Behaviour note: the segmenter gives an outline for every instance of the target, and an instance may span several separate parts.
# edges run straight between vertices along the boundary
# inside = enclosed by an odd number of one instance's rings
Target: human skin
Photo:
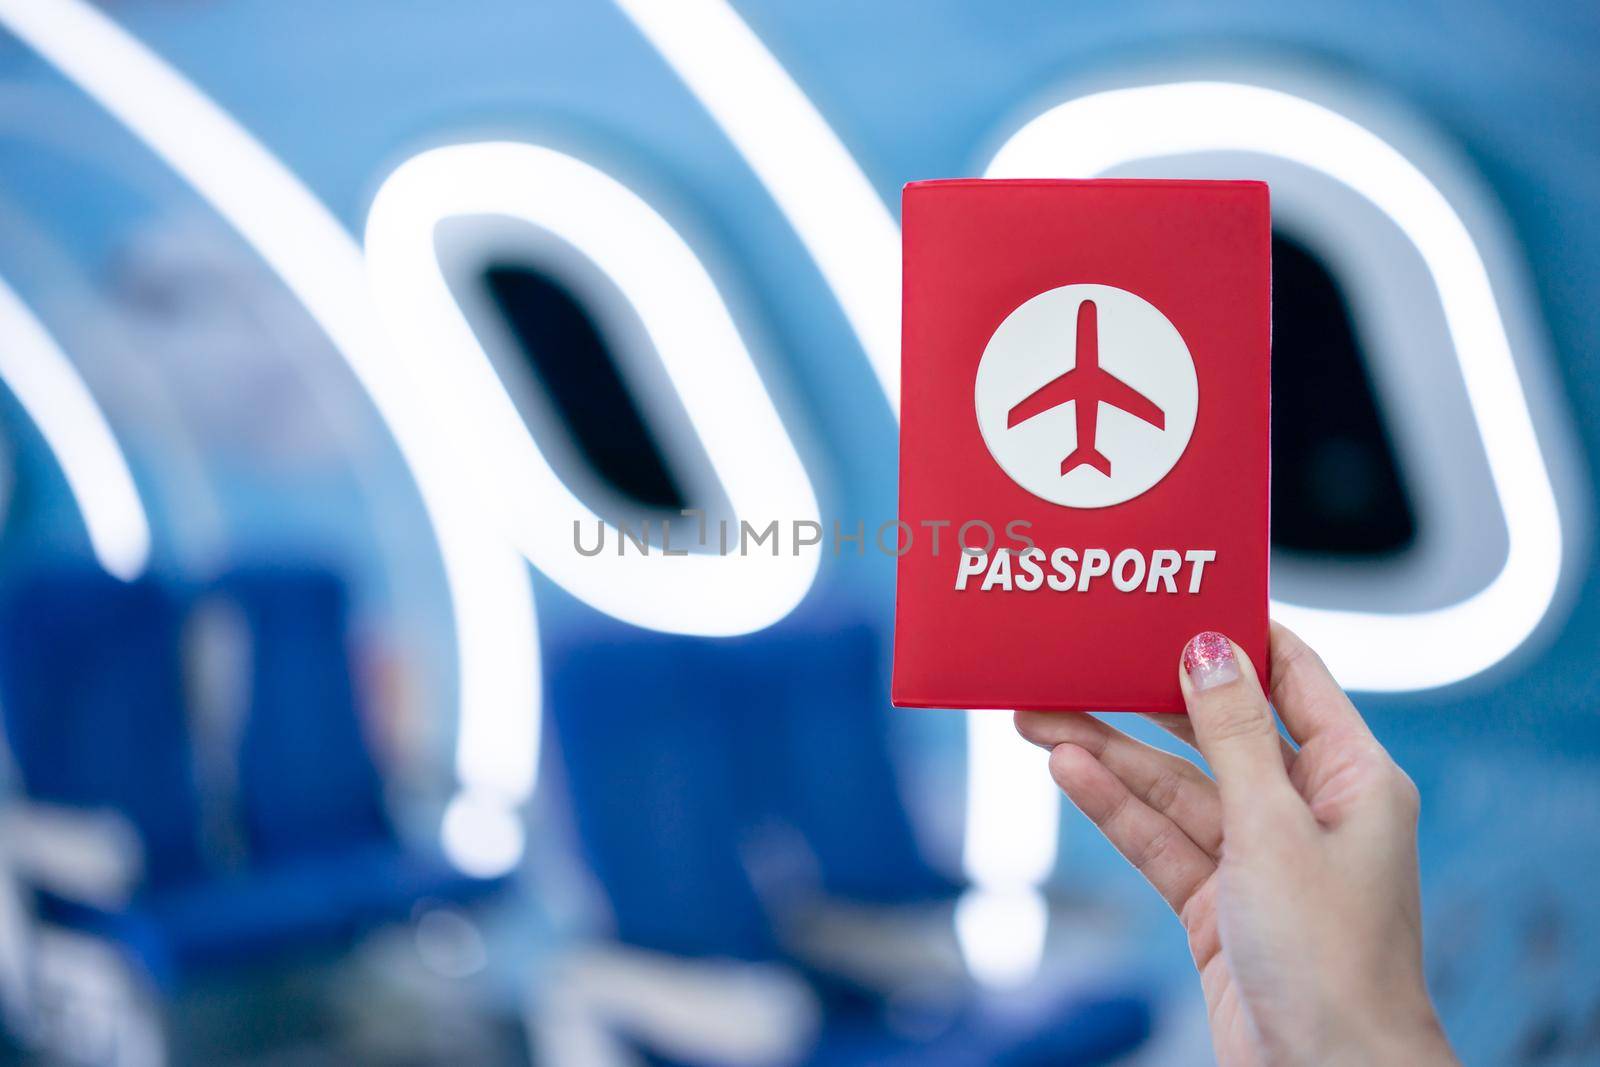
[[[1168,902],[1185,928],[1205,999],[1216,1058],[1221,1067],[1398,1064],[1437,1067],[1457,1064],[1439,1023],[1424,981],[1416,830],[1420,799],[1415,785],[1385,751],[1314,652],[1286,628],[1273,624],[1270,640],[1271,705],[1244,650],[1218,633],[1199,634],[1188,643],[1177,668],[1189,715],[1148,716],[1202,754],[1214,778],[1189,761],[1145,744],[1092,716],[1018,711],[1015,724],[1025,738],[1050,750],[1050,772],[1063,791]],[[1283,740],[1273,718],[1274,707],[1295,744]]]

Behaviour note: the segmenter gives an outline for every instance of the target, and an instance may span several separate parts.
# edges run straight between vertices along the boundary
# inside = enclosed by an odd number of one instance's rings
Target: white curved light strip
[[[753,169],[807,249],[857,336],[897,418],[900,400],[900,234],[894,217],[829,124],[764,44],[724,0],[616,0],[620,6],[691,90]]]
[[[1469,677],[1506,657],[1533,632],[1555,596],[1564,545],[1557,503],[1486,267],[1469,231],[1443,194],[1401,153],[1355,121],[1309,100],[1260,86],[1217,82],[1183,82],[1100,92],[1059,105],[1029,122],[1000,149],[986,171],[989,177],[1090,177],[1136,160],[1206,151],[1255,152],[1289,159],[1344,183],[1386,213],[1414,244],[1435,282],[1509,533],[1508,557],[1502,570],[1483,590],[1448,608],[1405,614],[1377,614],[1274,603],[1273,612],[1317,647],[1346,687],[1396,692],[1435,687]]]
[[[1046,753],[1017,735],[1010,713],[996,710],[974,710],[966,715],[969,771],[967,789],[963,868],[972,886],[957,905],[956,928],[958,942],[973,974],[986,984],[997,987],[1021,985],[1034,974],[1043,955],[1049,914],[1037,887],[1049,878],[1055,863],[1061,799],[1048,771]]]
[[[374,199],[366,229],[367,255],[376,299],[452,435],[467,441],[489,506],[502,509],[510,536],[536,567],[578,598],[624,621],[662,631],[720,636],[752,632],[782,619],[804,597],[818,569],[820,546],[792,549],[793,520],[819,521],[812,486],[715,284],[688,244],[666,220],[634,192],[601,170],[554,149],[523,143],[493,142],[440,147],[410,158],[388,177]],[[610,529],[603,553],[587,558],[574,548],[574,521],[582,523],[584,543],[593,544],[598,518],[563,482],[539,449],[447,283],[433,243],[437,224],[446,217],[501,215],[533,224],[575,248],[611,279],[637,313],[736,513],[760,530],[775,519],[780,523],[781,553],[717,554],[718,533],[707,536],[713,551],[674,556],[617,551],[619,535]],[[688,517],[673,525],[675,550],[693,547],[698,524]]]
[[[0,380],[11,390],[44,439],[56,459],[82,517],[97,561],[107,572],[125,581],[138,577],[148,563],[151,538],[149,524],[126,460],[105,418],[76,369],[45,328],[10,287],[0,281]]]
[[[458,776],[471,801],[456,808],[498,822],[477,833],[459,817],[449,823],[444,844],[454,860],[484,874],[513,855],[505,845],[510,808],[527,797],[534,787],[539,739],[539,670],[530,582],[525,563],[473,508],[474,501],[460,489],[458,461],[428,421],[425,399],[415,393],[373,308],[363,254],[334,216],[285,166],[231,117],[150,50],[84,0],[0,0],[0,22],[120,121],[190,184],[278,274],[341,353],[385,420],[414,476],[439,544],[455,615],[459,701]],[[479,841],[494,841],[493,855],[472,853]]]

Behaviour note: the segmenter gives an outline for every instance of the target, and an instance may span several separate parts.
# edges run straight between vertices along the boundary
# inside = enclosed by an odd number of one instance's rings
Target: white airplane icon
[[[1112,461],[1096,448],[1099,404],[1104,403],[1130,414],[1160,429],[1165,429],[1165,415],[1161,408],[1099,365],[1097,308],[1093,300],[1085,300],[1079,305],[1076,324],[1076,362],[1073,368],[1039,388],[1008,411],[1007,429],[1069,402],[1076,402],[1075,416],[1077,433],[1076,448],[1062,460],[1060,472],[1063,476],[1077,467],[1087,465],[1110,477]]]

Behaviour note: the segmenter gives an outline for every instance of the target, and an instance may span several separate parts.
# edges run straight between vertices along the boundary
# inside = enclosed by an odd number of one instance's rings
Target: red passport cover
[[[1182,712],[1177,666],[1185,642],[1198,631],[1221,630],[1248,651],[1265,685],[1269,538],[1270,216],[1267,185],[1251,181],[971,180],[911,182],[903,193],[903,373],[898,561],[893,700],[898,706]]]

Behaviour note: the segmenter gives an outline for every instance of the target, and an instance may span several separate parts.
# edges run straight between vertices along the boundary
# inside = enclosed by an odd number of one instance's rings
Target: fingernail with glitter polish
[[[1189,641],[1184,650],[1182,660],[1184,668],[1195,690],[1204,691],[1237,680],[1241,674],[1230,641],[1221,634],[1213,631],[1207,631],[1196,635]]]

